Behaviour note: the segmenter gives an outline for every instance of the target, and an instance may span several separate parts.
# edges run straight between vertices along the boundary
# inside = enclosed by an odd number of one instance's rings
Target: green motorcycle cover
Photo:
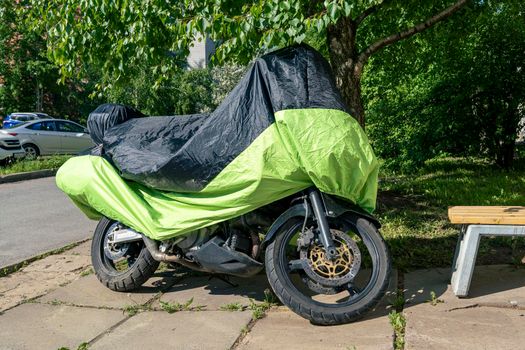
[[[105,156],[83,156],[70,159],[59,169],[56,179],[58,185],[89,218],[98,219],[103,216],[119,221],[153,239],[163,240],[230,219],[298,192],[310,186],[345,199],[370,212],[374,210],[377,190],[378,163],[366,136],[356,120],[349,115],[336,88],[327,62],[311,48],[303,45],[280,50],[259,58],[242,81],[211,115],[194,117],[181,116],[132,119],[111,127],[104,127],[105,134],[98,137],[104,140]],[[194,118],[188,123],[180,123],[185,118]]]

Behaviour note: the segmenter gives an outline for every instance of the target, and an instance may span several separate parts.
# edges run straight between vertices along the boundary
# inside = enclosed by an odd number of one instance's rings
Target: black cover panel
[[[89,115],[87,123],[88,130],[93,141],[98,145],[103,143],[103,139],[106,131],[112,127],[127,121],[133,118],[141,118],[146,116],[132,107],[116,104],[109,103],[107,104],[103,104],[99,106]]]
[[[258,58],[240,82],[211,115],[174,116],[170,117],[153,117],[142,119],[133,119],[110,128],[106,133],[104,139],[104,150],[121,172],[123,177],[157,189],[178,192],[195,192],[202,189],[245,149],[270,125],[274,122],[274,112],[287,109],[320,108],[347,110],[337,89],[328,62],[317,52],[306,44],[282,49]],[[94,130],[107,130],[106,123],[99,127],[89,126]]]

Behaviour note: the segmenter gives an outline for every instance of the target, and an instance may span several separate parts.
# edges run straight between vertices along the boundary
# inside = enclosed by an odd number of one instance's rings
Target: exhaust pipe
[[[177,255],[172,255],[160,252],[157,242],[142,234],[142,238],[144,242],[146,247],[153,258],[155,260],[160,262],[177,263],[191,269],[203,272],[212,272],[207,270],[195,263],[187,260]]]

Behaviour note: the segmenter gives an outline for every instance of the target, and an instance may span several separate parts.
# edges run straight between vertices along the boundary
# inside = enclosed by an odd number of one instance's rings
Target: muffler
[[[128,228],[126,228],[122,229],[116,230],[110,233],[109,239],[109,243],[116,244],[128,243],[142,240],[142,235],[137,232],[133,230]]]

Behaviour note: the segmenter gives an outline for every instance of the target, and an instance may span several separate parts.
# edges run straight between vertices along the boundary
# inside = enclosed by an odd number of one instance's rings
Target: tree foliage
[[[184,69],[178,69],[161,81],[157,88],[152,88],[152,81],[151,72],[147,66],[141,65],[133,68],[133,78],[127,84],[113,84],[103,92],[97,92],[98,96],[110,102],[121,103],[134,106],[147,115],[181,115],[197,113],[209,113],[218,106],[239,81],[245,70],[245,66],[227,65],[211,68],[194,69],[190,70]]]
[[[379,154],[391,165],[397,167],[413,168],[430,158],[442,155],[466,155],[485,156],[504,166],[511,165],[514,154],[514,146],[520,120],[524,117],[525,89],[525,28],[524,16],[525,6],[518,0],[480,2],[467,18],[457,17],[434,32],[429,32],[416,39],[385,51],[372,61],[363,83],[367,102],[369,121],[369,132]]]
[[[174,57],[185,57],[193,40],[207,35],[220,43],[214,58],[219,62],[231,59],[244,64],[258,54],[280,47],[305,41],[315,33],[322,36],[344,98],[358,118],[364,120],[360,87],[360,79],[365,64],[370,56],[384,47],[422,31],[451,15],[466,4],[469,0],[435,0],[422,2],[418,0],[264,0],[251,1],[229,0],[194,0],[174,1],[152,0],[26,0],[31,6],[33,18],[43,19],[34,23],[46,25],[50,58],[59,65],[64,76],[79,74],[87,66],[101,67],[105,75],[104,85],[115,83],[111,78],[118,77],[123,81],[130,68],[147,62],[158,86],[166,74],[178,65]]]
[[[68,79],[62,85],[56,84],[60,76],[58,68],[46,56],[47,47],[43,32],[27,25],[24,19],[27,9],[21,7],[15,2],[8,0],[0,0],[0,56],[4,59],[0,60],[0,114],[23,111],[44,111],[52,115],[77,119],[91,109],[96,102],[91,100],[87,97],[93,90],[89,79],[83,81]],[[91,73],[86,71],[86,75],[91,77]]]
[[[113,85],[103,93],[99,93],[100,98],[104,97],[107,101],[126,104],[134,107],[149,115],[179,115],[195,113],[209,112],[214,106],[212,93],[215,85],[210,69],[184,70],[180,69],[170,75],[169,78],[163,79],[155,89],[152,86],[151,72],[148,68],[141,65],[137,67],[133,67],[134,79],[130,79],[126,84],[119,84]]]

